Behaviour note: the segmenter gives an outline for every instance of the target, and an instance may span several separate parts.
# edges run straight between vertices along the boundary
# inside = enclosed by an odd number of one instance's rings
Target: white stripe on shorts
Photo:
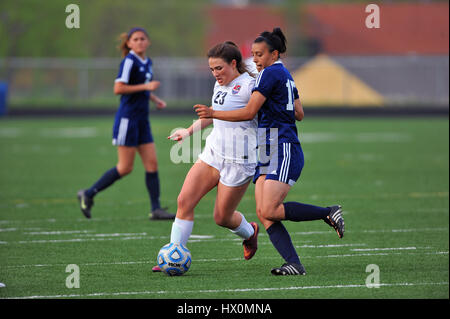
[[[283,143],[283,161],[280,170],[280,174],[279,181],[286,183],[287,183],[288,174],[289,170],[290,162],[290,148],[291,144],[289,143]]]
[[[120,145],[125,145],[127,132],[128,128],[129,119],[127,118],[121,118],[117,139],[117,144]]]
[[[283,160],[280,168],[279,177],[279,181],[282,181],[284,168],[285,164],[286,158],[285,143],[283,143]]]

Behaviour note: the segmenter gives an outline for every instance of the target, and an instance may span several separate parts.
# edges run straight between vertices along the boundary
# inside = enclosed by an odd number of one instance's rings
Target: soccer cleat
[[[281,267],[272,269],[271,272],[274,275],[282,276],[289,275],[306,275],[306,273],[305,269],[302,264],[290,263],[286,263],[281,266]]]
[[[152,272],[161,272],[161,268],[157,265],[152,268]]]
[[[250,223],[254,229],[254,234],[248,239],[243,241],[244,254],[244,258],[245,260],[249,260],[255,255],[257,248],[257,238],[259,231],[259,227],[257,223],[253,222]]]
[[[335,229],[339,237],[339,238],[343,238],[345,230],[345,226],[343,217],[342,216],[342,208],[340,205],[337,205],[329,207],[331,210],[329,214],[324,220],[326,223]]]
[[[156,209],[150,213],[150,220],[174,220],[176,216],[177,215],[173,214],[167,212],[166,209],[161,208],[157,208],[159,209]]]
[[[80,207],[82,212],[86,218],[90,219],[91,217],[91,209],[94,204],[93,198],[89,197],[85,194],[85,190],[80,190],[77,194],[78,199],[80,203]]]

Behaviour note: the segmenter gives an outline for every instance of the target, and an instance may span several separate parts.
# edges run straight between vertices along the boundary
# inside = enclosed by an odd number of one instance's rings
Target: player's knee
[[[122,177],[129,174],[133,171],[133,165],[118,165],[117,168],[117,170],[120,176]]]
[[[218,211],[215,211],[214,214],[214,220],[216,224],[223,227],[227,227],[229,223],[230,219],[229,217],[222,213]]]
[[[262,211],[261,207],[258,207],[257,205],[256,209],[256,213],[258,218],[261,219],[262,217]]]
[[[266,214],[264,214],[263,209],[261,207],[257,207],[256,210],[257,216],[260,222],[263,224],[268,221],[268,218],[266,218]]]
[[[259,214],[257,210],[257,213],[260,220],[268,220],[273,221],[278,220],[274,214],[275,210],[273,206],[273,205],[268,204],[270,205],[262,205],[262,206],[259,210]]]
[[[270,215],[268,211],[263,210],[262,209],[258,215],[258,218],[261,220],[270,220]]]
[[[149,171],[153,172],[158,170],[158,164],[156,160],[154,161],[149,161],[146,165],[146,170]]]
[[[177,199],[177,203],[178,211],[183,212],[192,210],[192,202],[190,198],[182,193],[180,193]]]
[[[184,196],[181,194],[179,194],[177,198],[177,204],[178,210],[182,210],[186,204],[185,196]]]

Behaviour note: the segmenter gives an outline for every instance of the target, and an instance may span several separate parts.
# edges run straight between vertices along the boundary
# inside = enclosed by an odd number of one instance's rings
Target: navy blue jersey
[[[115,82],[122,82],[129,85],[143,84],[149,82],[153,78],[152,67],[152,62],[149,57],[144,60],[132,51],[129,52],[129,53],[121,62],[118,75]],[[118,110],[118,116],[132,119],[143,118],[147,118],[149,113],[149,105],[150,91],[146,90],[130,94],[122,94],[120,101],[120,106]]]
[[[258,113],[258,132],[264,134],[259,136],[259,144],[274,144],[274,136],[270,136],[270,131],[277,130],[278,134],[278,144],[283,143],[299,143],[295,117],[294,100],[299,98],[298,91],[292,77],[289,72],[279,60],[261,71],[257,79],[253,91],[258,91],[267,98]]]

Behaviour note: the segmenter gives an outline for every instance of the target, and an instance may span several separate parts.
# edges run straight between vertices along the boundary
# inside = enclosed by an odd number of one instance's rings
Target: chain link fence
[[[0,81],[8,83],[8,94],[9,108],[51,107],[66,108],[101,107],[117,108],[119,98],[113,94],[113,86],[121,59],[109,58],[75,59],[61,58],[0,58]],[[388,105],[425,105],[449,107],[449,56],[336,56],[330,58],[352,73],[383,96]],[[214,81],[209,69],[206,58],[174,58],[154,57],[153,62],[154,78],[161,81],[161,86],[155,93],[176,107],[191,107],[193,103],[208,103],[211,97]],[[285,58],[284,63],[292,73],[310,60],[310,58]]]

